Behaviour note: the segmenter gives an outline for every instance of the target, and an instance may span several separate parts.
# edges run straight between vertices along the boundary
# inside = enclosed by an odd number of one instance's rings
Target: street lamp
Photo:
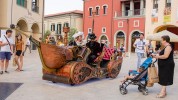
[[[96,12],[94,10],[92,13],[93,20],[92,25],[92,33],[94,33],[94,17],[96,14]]]
[[[63,32],[65,33],[64,36],[64,41],[63,41],[65,46],[69,45],[68,44],[68,33],[70,30],[70,28],[66,22],[63,27]]]

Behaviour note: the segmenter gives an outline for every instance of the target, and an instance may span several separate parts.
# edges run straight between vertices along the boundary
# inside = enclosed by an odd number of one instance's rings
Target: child
[[[137,72],[137,73],[131,73],[130,75],[124,76],[124,80],[121,81],[121,83],[124,83],[126,80],[131,79],[132,79],[138,75],[139,72],[140,73],[144,71],[144,67],[140,67],[138,71]]]

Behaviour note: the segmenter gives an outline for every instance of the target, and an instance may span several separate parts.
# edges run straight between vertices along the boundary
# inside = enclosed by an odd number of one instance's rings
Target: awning
[[[170,38],[170,42],[178,42],[178,35],[175,34],[166,30],[160,32],[147,36],[147,38],[145,39],[156,41],[161,41],[161,37],[164,35],[168,35]]]

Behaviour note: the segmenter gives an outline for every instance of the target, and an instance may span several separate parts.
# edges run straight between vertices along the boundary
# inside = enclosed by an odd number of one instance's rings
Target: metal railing
[[[139,16],[144,16],[145,14],[145,9],[136,9],[132,10],[128,10],[119,12],[117,13],[116,11],[116,16],[114,17],[126,17]]]

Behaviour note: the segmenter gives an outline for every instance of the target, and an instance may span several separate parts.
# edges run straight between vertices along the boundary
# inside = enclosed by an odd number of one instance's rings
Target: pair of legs
[[[28,47],[29,50],[31,54],[31,46],[30,45],[26,45],[25,47],[24,54],[26,51]]]
[[[163,98],[167,95],[166,90],[166,86],[162,86],[161,90],[159,94],[157,94],[157,98]]]
[[[3,74],[4,68],[5,66],[5,72],[8,73],[7,71],[9,63],[9,60],[5,59],[6,60],[0,60],[1,72],[0,73]]]
[[[121,83],[124,83],[126,80],[134,78],[134,76],[132,75],[126,75],[128,76],[124,76],[124,80],[121,81]]]
[[[22,70],[23,62],[23,55],[17,56],[16,54],[15,59],[16,63],[18,67],[16,70],[17,71],[24,71]]]
[[[9,61],[11,58],[11,52],[0,52],[0,62],[1,70],[0,74],[4,74],[3,73],[4,70],[6,74],[7,73],[10,73],[6,70],[8,69]],[[5,66],[5,70],[4,69]]]
[[[144,54],[145,53],[139,53],[138,51],[137,55],[138,59],[137,64],[137,70],[138,72],[141,65],[141,60]]]

